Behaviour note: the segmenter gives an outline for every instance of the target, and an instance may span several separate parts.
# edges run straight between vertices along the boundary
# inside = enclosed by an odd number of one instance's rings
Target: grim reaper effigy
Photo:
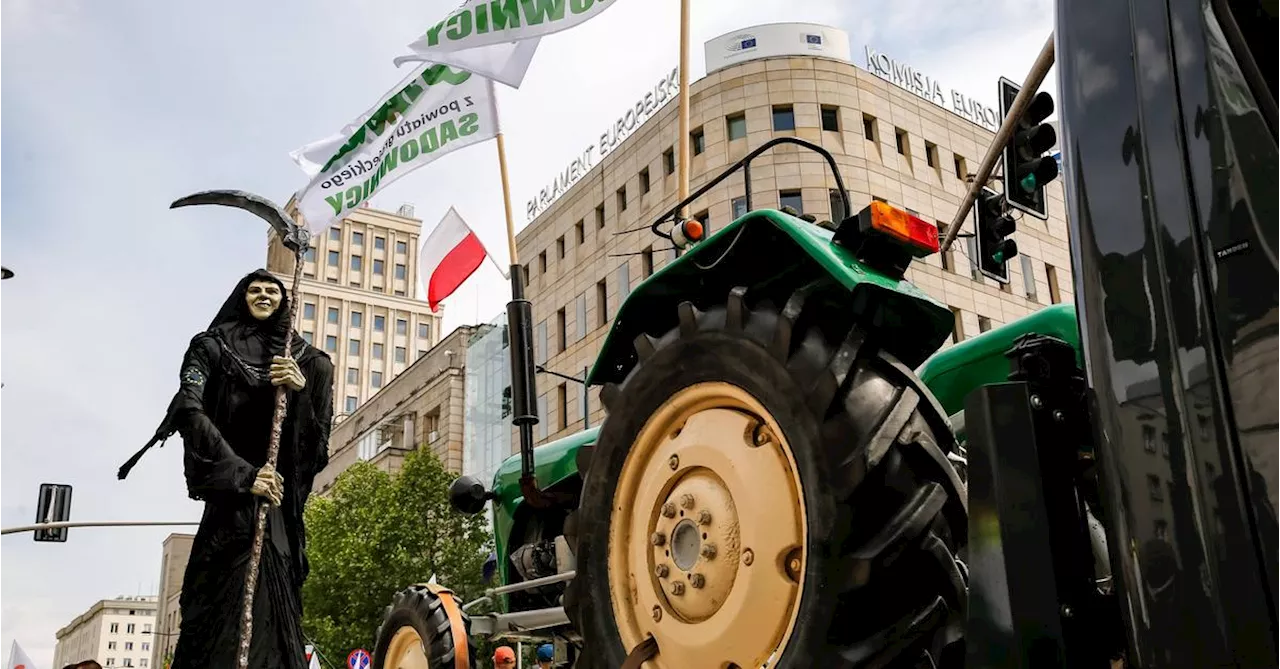
[[[305,668],[301,591],[308,569],[303,511],[316,474],[327,464],[332,404],[333,367],[330,358],[293,332],[289,297],[282,282],[264,269],[243,277],[207,328],[192,339],[180,367],[180,385],[154,438],[119,470],[122,480],[146,450],[177,432],[184,443],[184,472],[190,496],[206,504],[184,577],[180,601],[181,629],[171,669]]]

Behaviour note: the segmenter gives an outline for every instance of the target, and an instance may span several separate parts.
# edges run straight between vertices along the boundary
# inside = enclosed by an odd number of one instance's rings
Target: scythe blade
[[[246,210],[267,222],[280,236],[285,245],[296,253],[308,246],[310,235],[306,228],[298,226],[280,206],[265,198],[248,192],[235,190],[211,190],[193,194],[174,201],[169,208],[199,205],[219,205]]]

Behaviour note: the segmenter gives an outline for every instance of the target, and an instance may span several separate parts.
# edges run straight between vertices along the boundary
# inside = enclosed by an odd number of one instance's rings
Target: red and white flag
[[[454,292],[481,265],[488,254],[482,242],[452,206],[437,226],[424,240],[419,257],[420,277],[426,289],[426,298],[432,311],[436,311],[440,302]],[[495,264],[504,277],[508,277],[508,272],[494,260]]]
[[[11,646],[8,663],[5,665],[6,669],[35,669],[35,665],[19,645],[15,639]]]

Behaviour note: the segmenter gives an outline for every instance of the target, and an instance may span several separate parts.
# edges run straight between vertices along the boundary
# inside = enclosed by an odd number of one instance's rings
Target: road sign
[[[371,664],[371,658],[368,652],[362,649],[358,649],[351,652],[347,659],[347,664],[350,669],[368,669]]]

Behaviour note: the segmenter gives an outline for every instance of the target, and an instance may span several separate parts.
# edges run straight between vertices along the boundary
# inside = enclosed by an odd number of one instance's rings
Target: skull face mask
[[[249,311],[253,318],[262,321],[271,317],[280,306],[282,299],[282,292],[276,283],[268,281],[253,281],[248,286],[245,297]]]

